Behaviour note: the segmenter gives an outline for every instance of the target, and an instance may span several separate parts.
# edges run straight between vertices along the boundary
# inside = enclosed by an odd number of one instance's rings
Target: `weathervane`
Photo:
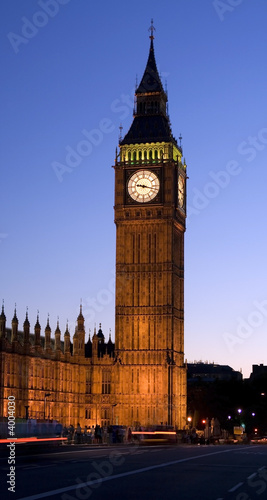
[[[153,31],[154,32],[156,30],[153,23],[153,17],[151,20],[151,25],[149,29],[149,30],[151,33],[151,34],[149,38],[152,40],[154,39]]]

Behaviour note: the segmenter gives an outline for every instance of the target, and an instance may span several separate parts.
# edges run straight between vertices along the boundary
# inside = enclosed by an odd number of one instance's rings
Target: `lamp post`
[[[29,416],[29,405],[25,405],[24,408],[25,406],[25,419],[28,420]]]
[[[44,397],[44,421],[46,417],[46,398],[52,395],[50,393],[46,393]]]

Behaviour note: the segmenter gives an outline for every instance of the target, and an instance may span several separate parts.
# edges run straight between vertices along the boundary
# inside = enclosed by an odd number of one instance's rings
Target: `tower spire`
[[[149,30],[151,33],[150,38],[149,36],[150,40],[154,40],[154,36],[153,34],[156,29],[155,28],[153,22],[154,24],[153,17],[151,20],[151,25],[149,29]]]

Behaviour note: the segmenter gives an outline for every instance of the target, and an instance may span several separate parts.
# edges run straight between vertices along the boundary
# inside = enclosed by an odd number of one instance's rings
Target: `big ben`
[[[167,107],[168,100],[157,69],[154,50],[154,29],[152,23],[151,30],[149,56],[143,76],[135,93],[135,105],[133,121],[128,132],[120,141],[115,163],[115,205],[116,243],[116,287],[115,326],[116,366],[115,371],[116,411],[120,421],[129,425],[146,425],[167,424],[182,429],[186,423],[186,370],[184,362],[184,238],[186,214],[186,166],[181,148],[172,133]]]

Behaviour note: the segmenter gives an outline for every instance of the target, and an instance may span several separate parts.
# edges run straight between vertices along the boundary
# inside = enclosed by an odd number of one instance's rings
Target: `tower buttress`
[[[57,327],[55,331],[55,349],[56,351],[61,349],[61,340],[60,342],[61,332],[59,326],[59,320],[57,320]]]
[[[51,350],[51,328],[49,324],[49,315],[48,315],[46,328],[45,329],[45,350],[47,351]]]
[[[11,342],[14,342],[18,340],[18,319],[16,313],[16,308],[15,306],[14,315],[12,321],[12,329],[11,338]]]
[[[25,345],[29,344],[30,340],[30,324],[28,318],[28,309],[26,312],[26,317],[23,325],[24,335],[24,345]]]
[[[41,327],[39,321],[39,313],[37,316],[37,320],[35,326],[35,346],[40,346],[41,344]]]
[[[6,334],[6,317],[4,311],[4,303],[3,301],[2,307],[2,311],[0,317],[0,338],[5,338]]]
[[[64,336],[64,354],[70,353],[70,333],[68,329],[68,324],[67,322],[66,329]]]
[[[80,305],[80,312],[77,319],[77,325],[73,339],[73,344],[74,348],[73,350],[73,354],[76,354],[80,356],[84,356],[85,354],[85,333],[84,322],[84,318],[82,314],[82,305]]]

